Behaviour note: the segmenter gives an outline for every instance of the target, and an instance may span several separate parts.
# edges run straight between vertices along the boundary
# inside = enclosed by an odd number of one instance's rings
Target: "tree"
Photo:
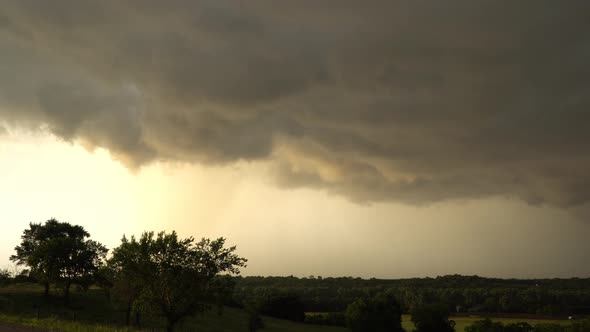
[[[108,250],[101,243],[91,240],[84,240],[84,237],[89,237],[88,233],[78,235],[68,235],[65,239],[61,239],[61,254],[59,257],[60,275],[60,280],[64,287],[64,296],[67,302],[69,299],[70,288],[72,284],[77,284],[86,289],[94,282],[94,278],[100,267],[105,261]]]
[[[346,316],[348,325],[353,332],[405,332],[401,325],[401,309],[399,304],[393,295],[381,293],[370,299],[358,299],[347,307]]]
[[[413,310],[411,319],[416,328],[413,332],[454,332],[455,322],[448,319],[449,315],[449,310],[446,305],[438,304],[431,304],[418,307]]]
[[[159,233],[155,237],[153,232],[145,232],[138,241],[133,237],[128,241],[124,239],[120,247],[115,249],[112,263],[116,268],[117,274],[115,278],[121,279],[130,278],[130,284],[126,286],[131,293],[128,298],[142,299],[149,306],[160,311],[167,320],[167,331],[173,331],[175,326],[185,317],[207,309],[218,297],[215,293],[219,291],[220,283],[214,281],[222,273],[239,274],[239,268],[245,266],[246,260],[234,254],[235,247],[225,248],[225,239],[221,238],[215,240],[203,239],[197,243],[192,237],[185,239],[179,239],[175,231],[169,234],[163,232]]]
[[[69,300],[70,288],[72,284],[88,285],[106,258],[107,249],[101,244],[95,241],[87,239],[90,235],[82,226],[74,225],[64,222],[60,222],[55,219],[50,219],[43,224],[30,223],[29,228],[23,232],[21,244],[15,247],[16,254],[9,258],[19,265],[27,265],[30,269],[30,274],[45,286],[44,295],[48,296],[50,283],[61,283],[64,288],[64,298],[67,304]]]
[[[6,269],[0,269],[0,287],[4,286],[10,283],[11,279],[11,273]]]
[[[130,241],[124,236],[121,241],[121,245],[113,250],[112,256],[107,262],[107,267],[103,273],[107,281],[116,300],[124,304],[126,312],[126,324],[129,325],[132,312],[135,308],[136,316],[135,323],[139,326],[139,300],[142,293],[146,288],[146,282],[149,278],[150,270],[149,244],[150,239],[146,236],[139,241],[132,237]]]

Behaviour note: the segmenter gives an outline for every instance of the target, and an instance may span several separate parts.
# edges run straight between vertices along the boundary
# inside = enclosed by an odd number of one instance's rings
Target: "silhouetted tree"
[[[129,325],[132,312],[137,305],[139,299],[146,286],[146,282],[149,278],[151,272],[150,257],[149,238],[143,236],[140,242],[132,236],[130,241],[124,236],[121,241],[121,245],[113,250],[113,254],[107,263],[107,268],[104,272],[105,277],[110,284],[112,292],[116,301],[122,302],[125,307],[126,313],[126,324]],[[139,311],[136,307],[136,325],[139,325]]]
[[[455,322],[448,319],[449,315],[449,310],[447,306],[442,304],[433,304],[416,307],[411,314],[412,315],[411,319],[415,326],[414,332],[454,332]]]
[[[217,296],[216,292],[220,291],[220,283],[215,283],[217,277],[222,273],[239,274],[239,267],[245,266],[246,260],[234,254],[236,247],[224,248],[225,239],[221,238],[215,240],[203,239],[196,243],[192,237],[180,240],[175,232],[168,234],[161,232],[154,237],[154,232],[145,232],[138,241],[133,237],[128,241],[124,239],[122,245],[114,250],[112,265],[119,274],[115,274],[115,280],[123,280],[127,277],[132,279],[123,288],[130,292],[128,299],[137,298],[135,292],[139,292],[139,298],[151,307],[160,311],[167,320],[167,331],[173,331],[178,322],[185,317],[204,310],[214,303]]]
[[[365,299],[358,299],[348,306],[346,312],[347,323],[353,332],[405,332],[401,325],[401,309],[399,304],[393,295],[381,293],[373,298]]]
[[[9,258],[19,265],[27,265],[30,269],[29,273],[45,286],[44,295],[48,296],[50,283],[61,283],[64,287],[64,298],[68,303],[71,284],[75,283],[88,284],[88,279],[92,278],[105,259],[108,250],[101,244],[95,241],[87,239],[90,235],[82,226],[74,225],[64,222],[60,222],[55,219],[50,219],[44,224],[30,223],[29,228],[23,232],[21,244],[15,247],[16,254]]]
[[[7,285],[11,280],[11,273],[6,269],[0,269],[0,287],[3,286]]]

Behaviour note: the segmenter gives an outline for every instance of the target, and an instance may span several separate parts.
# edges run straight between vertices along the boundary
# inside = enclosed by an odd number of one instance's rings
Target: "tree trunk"
[[[49,295],[50,286],[49,282],[44,282],[44,297],[46,297],[46,299]]]

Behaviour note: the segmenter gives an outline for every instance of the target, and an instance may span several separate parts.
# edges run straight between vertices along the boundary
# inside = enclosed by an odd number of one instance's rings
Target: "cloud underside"
[[[586,1],[444,1],[295,1],[278,4],[272,1],[52,1],[6,0],[0,9],[0,120],[11,126],[34,128],[45,127],[61,138],[111,150],[112,155],[133,169],[157,160],[184,161],[215,165],[247,160],[269,163],[276,183],[282,186],[321,188],[361,202],[390,201],[417,204],[495,196],[516,197],[530,203],[565,207],[580,206],[590,201],[590,3]]]

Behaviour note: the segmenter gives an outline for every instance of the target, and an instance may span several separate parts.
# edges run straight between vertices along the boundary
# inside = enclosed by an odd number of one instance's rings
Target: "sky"
[[[123,236],[150,230],[176,230],[183,236],[226,237],[249,262],[244,275],[349,276],[393,278],[462,274],[504,277],[590,277],[590,91],[590,4],[586,0],[501,2],[488,0],[416,1],[287,1],[253,0],[143,1],[3,0],[0,13],[0,266],[12,267],[8,259],[27,224],[53,218],[84,226],[94,238],[113,249]]]

